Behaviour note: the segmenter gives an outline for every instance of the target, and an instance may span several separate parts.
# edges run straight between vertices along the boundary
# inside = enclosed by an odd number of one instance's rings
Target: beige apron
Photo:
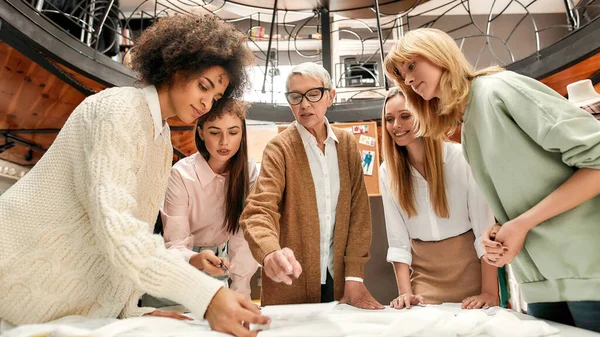
[[[438,304],[448,302],[458,303],[470,296],[480,295],[481,289],[481,270],[480,261],[477,256],[474,245],[475,238],[473,232],[469,230],[463,234],[440,241],[422,241],[418,239],[411,240],[412,256],[412,266],[411,284],[414,295],[422,295],[426,304]]]

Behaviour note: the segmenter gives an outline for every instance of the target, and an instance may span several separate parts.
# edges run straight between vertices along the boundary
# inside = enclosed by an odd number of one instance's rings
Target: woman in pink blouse
[[[190,264],[212,276],[227,281],[228,276],[232,278],[231,288],[236,291],[250,298],[250,280],[259,265],[253,258],[238,222],[247,195],[256,180],[258,174],[255,162],[248,157],[245,117],[247,106],[241,101],[228,101],[214,111],[198,118],[195,139],[198,152],[177,162],[171,169],[171,174],[161,214],[164,230],[164,237],[167,248],[180,250],[183,256]],[[222,260],[225,267],[219,266]]]

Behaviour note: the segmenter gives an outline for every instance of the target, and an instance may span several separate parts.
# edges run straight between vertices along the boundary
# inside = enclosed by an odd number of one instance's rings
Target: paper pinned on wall
[[[375,157],[375,152],[373,151],[367,150],[363,150],[361,151],[362,163],[363,173],[366,175],[373,175],[373,166],[374,166],[373,162]]]
[[[360,134],[359,143],[373,147],[376,145],[376,139],[373,137],[368,136]]]
[[[369,131],[369,126],[367,125],[357,125],[353,126],[353,133],[358,134],[368,133]]]

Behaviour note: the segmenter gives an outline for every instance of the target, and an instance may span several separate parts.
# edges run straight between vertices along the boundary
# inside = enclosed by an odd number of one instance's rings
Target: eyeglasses
[[[310,103],[315,103],[319,102],[322,98],[325,91],[330,90],[330,88],[320,87],[310,89],[303,94],[297,91],[287,92],[285,94],[286,99],[290,105],[294,106],[300,104],[305,97]]]

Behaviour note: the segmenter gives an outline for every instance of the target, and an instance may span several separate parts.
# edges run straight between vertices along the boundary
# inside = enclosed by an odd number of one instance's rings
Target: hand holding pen
[[[225,263],[226,260],[227,262],[227,259],[223,258],[222,257],[221,262],[219,265],[220,268],[223,269],[224,273],[227,274],[229,273],[229,268]]]
[[[212,250],[204,250],[196,254],[191,257],[189,263],[198,269],[214,277],[219,277],[223,276],[228,275],[231,265],[229,261],[225,258],[218,258]]]

